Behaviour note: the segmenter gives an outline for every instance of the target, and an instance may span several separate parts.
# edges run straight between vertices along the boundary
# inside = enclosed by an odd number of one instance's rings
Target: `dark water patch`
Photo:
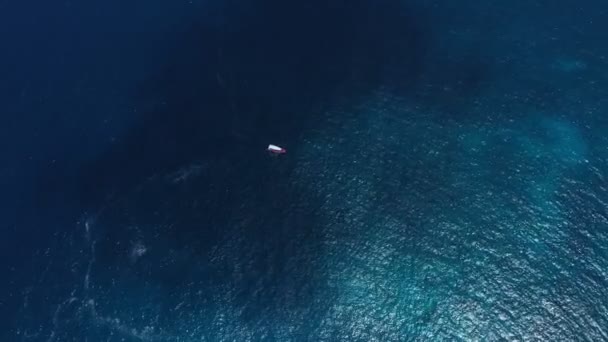
[[[391,3],[372,4],[365,2],[346,4],[307,3],[294,6],[274,1],[253,4],[229,3],[223,6],[221,22],[195,24],[175,37],[170,56],[159,72],[149,78],[137,96],[144,101],[154,101],[157,106],[139,114],[139,118],[124,136],[100,158],[83,171],[84,201],[92,200],[96,193],[110,193],[121,188],[128,188],[142,176],[172,169],[196,159],[234,158],[240,153],[253,153],[271,140],[293,146],[303,130],[319,121],[310,110],[331,99],[337,91],[360,91],[363,83],[367,88],[392,80],[386,70],[392,66],[412,74],[398,77],[403,81],[413,81],[425,54],[427,24],[414,12]],[[378,35],[392,39],[375,39]],[[358,55],[369,60],[359,60]]]

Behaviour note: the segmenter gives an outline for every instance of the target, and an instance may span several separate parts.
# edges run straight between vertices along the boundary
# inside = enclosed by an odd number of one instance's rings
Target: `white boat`
[[[287,151],[283,148],[276,145],[270,144],[269,143],[267,150],[272,153],[277,154],[285,154]]]

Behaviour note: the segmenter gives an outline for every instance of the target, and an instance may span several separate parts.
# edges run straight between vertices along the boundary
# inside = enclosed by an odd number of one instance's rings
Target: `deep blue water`
[[[0,242],[0,341],[597,341],[608,340],[608,38],[608,4],[601,1],[354,1],[196,0],[163,2],[110,0],[102,2],[0,2],[0,89],[2,121],[0,128],[0,226],[4,235]],[[268,142],[287,147],[288,154],[276,158],[264,152]]]

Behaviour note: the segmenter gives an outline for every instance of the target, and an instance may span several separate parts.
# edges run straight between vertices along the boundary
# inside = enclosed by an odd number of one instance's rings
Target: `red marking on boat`
[[[267,148],[268,151],[274,154],[285,154],[287,151],[283,148],[276,145],[270,144]]]

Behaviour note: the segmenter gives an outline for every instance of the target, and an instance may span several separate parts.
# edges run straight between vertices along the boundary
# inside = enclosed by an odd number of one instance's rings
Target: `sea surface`
[[[605,1],[357,0],[345,1],[223,0],[129,1],[110,0],[94,2],[0,2],[0,114],[0,254],[0,341],[168,341],[608,341],[608,5]],[[269,142],[287,148],[288,154],[276,156],[265,151]]]

